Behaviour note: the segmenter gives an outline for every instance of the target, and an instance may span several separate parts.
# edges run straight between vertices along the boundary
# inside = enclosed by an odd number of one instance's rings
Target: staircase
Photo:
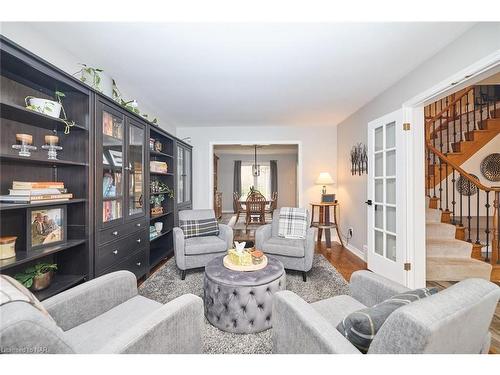
[[[468,278],[481,278],[500,282],[500,264],[499,260],[500,244],[500,186],[486,186],[460,167],[463,163],[500,133],[500,104],[496,90],[491,94],[491,86],[472,86],[426,107],[426,152],[427,158],[426,181],[427,192],[426,209],[426,229],[427,281],[458,281]],[[459,178],[465,189],[455,189]]]

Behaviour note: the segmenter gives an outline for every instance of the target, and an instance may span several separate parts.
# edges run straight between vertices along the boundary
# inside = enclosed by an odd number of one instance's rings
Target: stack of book
[[[67,192],[63,182],[33,182],[13,181],[12,189],[9,189],[9,195],[0,195],[0,202],[11,203],[45,203],[62,201],[66,201],[72,198],[72,194]]]

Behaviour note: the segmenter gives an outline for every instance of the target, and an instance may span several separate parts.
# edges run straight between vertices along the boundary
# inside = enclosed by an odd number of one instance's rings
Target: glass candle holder
[[[42,149],[44,149],[48,150],[48,159],[51,160],[57,160],[57,151],[63,150],[61,146],[58,146],[58,142],[59,138],[57,136],[53,135],[47,135],[46,134],[45,139],[46,144],[42,146]]]
[[[19,150],[19,156],[28,157],[32,156],[31,155],[31,151],[33,151],[37,150],[37,147],[33,146],[32,145],[33,140],[33,136],[28,134],[16,134],[16,140],[17,144],[13,145],[12,146],[13,149]]]

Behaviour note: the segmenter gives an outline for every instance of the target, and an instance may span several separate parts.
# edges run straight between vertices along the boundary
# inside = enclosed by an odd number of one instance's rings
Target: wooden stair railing
[[[473,244],[473,257],[484,260],[494,266],[500,264],[500,187],[486,186],[460,166],[448,153],[453,151],[448,147],[444,148],[444,141],[450,142],[452,136],[454,142],[463,140],[464,133],[479,129],[477,124],[498,114],[497,104],[498,100],[494,97],[490,100],[480,92],[482,86],[472,86],[452,96],[442,99],[439,104],[426,108],[426,116],[427,120],[425,124],[427,165],[426,172],[427,195],[435,206],[443,212],[443,218],[457,226],[457,233],[461,233],[463,239]],[[451,130],[447,128],[446,140],[443,140],[442,129],[445,123]],[[474,98],[472,102],[473,107],[470,111],[471,97]],[[494,268],[500,273],[500,265]],[[483,115],[486,109],[487,116]],[[466,118],[462,119],[465,112]],[[438,136],[433,135],[439,132]],[[448,123],[453,120],[453,124]]]

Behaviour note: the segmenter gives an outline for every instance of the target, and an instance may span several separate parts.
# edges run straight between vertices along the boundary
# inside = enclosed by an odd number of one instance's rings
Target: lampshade
[[[333,184],[334,182],[331,176],[328,172],[321,172],[315,183],[321,185],[326,185]]]

